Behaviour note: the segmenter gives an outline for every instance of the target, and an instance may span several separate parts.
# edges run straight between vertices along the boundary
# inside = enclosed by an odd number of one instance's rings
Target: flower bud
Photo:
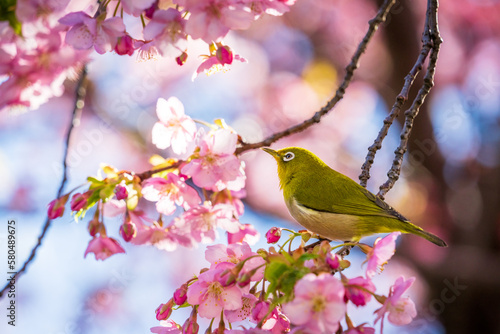
[[[330,253],[327,253],[326,260],[326,262],[333,270],[337,270],[340,266],[340,259],[339,255]]]
[[[266,316],[269,311],[270,304],[268,302],[264,301],[259,301],[261,302],[256,303],[252,311],[252,319],[258,323],[262,321]]]
[[[135,224],[129,220],[124,223],[120,226],[120,228],[119,232],[121,236],[126,242],[130,242],[137,234],[137,228]]]
[[[281,236],[281,228],[273,227],[266,233],[267,244],[268,243],[276,243],[280,240]]]
[[[98,217],[99,216],[95,217],[91,220],[89,221],[88,228],[89,233],[93,238],[99,231],[100,227],[100,223]]]
[[[64,213],[65,207],[64,207],[69,197],[69,194],[57,199],[55,199],[49,203],[48,208],[47,214],[50,219],[54,219],[60,217],[62,217]]]
[[[252,272],[246,272],[239,276],[238,281],[238,286],[242,288],[246,286],[251,282]]]
[[[156,319],[159,320],[163,320],[168,319],[172,312],[173,302],[173,300],[171,299],[165,304],[160,304],[160,305],[156,310]]]
[[[117,201],[118,200],[127,199],[128,197],[128,193],[127,188],[121,185],[117,185],[115,188],[115,193]]]
[[[231,64],[233,61],[233,55],[232,51],[229,47],[224,45],[225,46],[219,46],[216,51],[216,57],[222,65],[229,64]]]
[[[119,55],[132,55],[135,51],[133,43],[133,39],[129,35],[125,35],[120,37],[119,36],[117,43],[115,47],[115,52]]]
[[[72,197],[70,205],[72,211],[79,211],[85,207],[87,203],[87,198],[86,194],[76,193],[72,196]]]
[[[175,304],[179,305],[183,305],[186,302],[187,298],[187,284],[184,284],[174,292],[174,296],[173,297]]]
[[[185,52],[184,51],[181,55],[175,58],[178,65],[182,66],[183,65],[184,65],[187,60],[188,56],[189,55]]]
[[[197,323],[197,317],[195,309],[193,309],[193,311],[190,317],[187,319],[182,328],[182,333],[185,334],[197,334],[199,330],[199,326]]]

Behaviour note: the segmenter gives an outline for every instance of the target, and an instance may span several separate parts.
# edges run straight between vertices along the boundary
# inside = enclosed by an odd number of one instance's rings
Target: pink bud
[[[188,285],[184,284],[174,292],[174,296],[173,297],[175,304],[179,305],[183,305],[187,299],[187,286]]]
[[[86,194],[77,193],[72,196],[72,197],[70,206],[72,211],[79,211],[85,207],[87,203],[87,198]]]
[[[159,9],[158,5],[159,1],[157,0],[148,8],[144,11],[145,16],[149,19],[151,20],[153,17],[153,13],[154,15],[155,11]]]
[[[232,64],[233,60],[233,54],[231,50],[228,46],[221,46],[217,48],[216,53],[216,57],[222,65],[227,64]]]
[[[197,321],[197,317],[195,313],[194,315],[192,315],[187,319],[182,328],[182,333],[185,334],[197,334],[199,330],[199,326],[196,321]]]
[[[175,58],[178,65],[182,66],[183,65],[184,65],[187,60],[188,56],[189,55],[185,52],[184,51],[181,55]]]
[[[49,203],[48,208],[47,214],[50,219],[54,219],[60,217],[64,214],[65,207],[64,207],[68,199],[69,195],[66,195],[62,197],[54,200]]]
[[[242,288],[248,285],[251,281],[252,273],[250,272],[249,272],[242,274],[238,279],[238,286]]]
[[[121,226],[119,232],[123,239],[127,242],[131,240],[135,237],[137,233],[137,229],[135,224],[129,220],[129,221],[124,222]]]
[[[156,319],[159,320],[163,320],[168,319],[172,312],[173,302],[173,300],[171,299],[165,304],[160,304],[160,305],[156,310]]]
[[[115,52],[120,55],[129,55],[129,56],[133,54],[135,50],[134,47],[133,39],[129,35],[125,35],[118,38],[117,43],[115,47]]]
[[[281,228],[274,227],[270,229],[266,234],[267,243],[276,243],[280,240],[281,234]]]
[[[96,235],[99,230],[100,224],[99,219],[96,217],[94,217],[90,222],[89,220],[88,230],[90,235],[93,237]]]
[[[328,253],[326,257],[326,263],[334,270],[338,269],[340,266],[340,259],[339,255],[330,253]]]
[[[269,303],[264,301],[259,301],[255,306],[252,311],[252,319],[256,321],[258,323],[262,321],[265,317],[269,311]]]
[[[126,187],[119,185],[118,184],[115,188],[115,193],[117,201],[118,200],[127,199],[128,197],[128,192]]]

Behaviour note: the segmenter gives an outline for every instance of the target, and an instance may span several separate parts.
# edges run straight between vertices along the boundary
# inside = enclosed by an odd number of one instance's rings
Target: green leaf
[[[14,31],[17,35],[21,36],[22,32],[22,28],[21,24],[15,15],[16,5],[17,0],[3,0],[1,1],[0,2],[0,21],[8,21],[10,26],[12,27]]]
[[[306,261],[312,259],[314,259],[318,257],[318,254],[307,253],[303,253],[298,259],[297,262],[301,264],[302,264]]]

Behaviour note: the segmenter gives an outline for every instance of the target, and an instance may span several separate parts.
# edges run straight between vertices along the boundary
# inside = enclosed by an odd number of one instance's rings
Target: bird
[[[300,147],[288,147],[276,151],[265,146],[261,149],[273,156],[278,166],[278,176],[286,205],[292,217],[303,227],[325,239],[352,242],[358,242],[361,238],[371,235],[381,233],[399,232],[417,235],[441,247],[448,246],[441,238],[424,230],[411,222],[383,200],[372,193],[347,176],[332,169],[312,152]]]

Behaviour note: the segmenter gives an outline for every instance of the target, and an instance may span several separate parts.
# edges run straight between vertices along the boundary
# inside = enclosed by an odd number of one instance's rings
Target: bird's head
[[[317,172],[323,167],[325,166],[324,162],[311,152],[305,149],[297,147],[290,147],[277,150],[278,151],[268,148],[261,148],[274,157],[278,166],[278,173],[281,188],[294,178],[307,177],[308,174]]]

